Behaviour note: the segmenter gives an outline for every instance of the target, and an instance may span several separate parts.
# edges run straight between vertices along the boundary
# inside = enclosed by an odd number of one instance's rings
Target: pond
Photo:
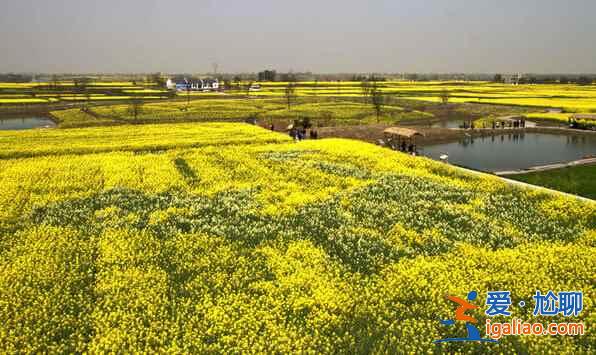
[[[526,169],[531,167],[572,161],[596,155],[596,134],[576,135],[570,135],[539,133],[507,133],[499,135],[473,138],[469,137],[457,142],[425,146],[419,150],[422,155],[437,159],[443,154],[447,154],[449,163],[467,167],[472,169],[491,172],[511,170]]]
[[[0,130],[21,130],[37,128],[48,128],[55,127],[56,123],[48,117],[38,116],[34,117],[7,118],[0,118]]]
[[[459,128],[463,127],[465,120],[461,119],[451,119],[447,120],[443,120],[438,122],[433,123],[430,128]]]

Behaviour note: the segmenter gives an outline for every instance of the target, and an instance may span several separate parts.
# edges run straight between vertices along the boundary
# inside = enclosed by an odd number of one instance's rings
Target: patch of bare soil
[[[381,124],[374,124],[370,125],[325,127],[319,129],[319,138],[344,138],[355,139],[377,144],[386,137],[382,131],[393,125]],[[420,145],[425,145],[452,141],[456,141],[465,136],[467,131],[438,128],[414,127],[408,125],[408,128],[414,129],[423,134],[424,137],[416,137],[416,143]]]

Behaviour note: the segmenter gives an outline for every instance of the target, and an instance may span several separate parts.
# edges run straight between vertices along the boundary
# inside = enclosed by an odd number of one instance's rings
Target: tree
[[[158,87],[163,88],[167,87],[166,86],[166,80],[162,77],[161,73],[155,73],[150,76],[150,80],[155,83]]]
[[[142,112],[144,103],[142,99],[138,97],[134,97],[130,100],[128,108],[128,112],[133,118],[134,122],[136,122],[138,117]]]
[[[440,95],[440,97],[442,104],[446,105],[448,103],[450,96],[449,92],[447,90],[443,90]]]
[[[385,103],[385,99],[376,81],[374,81],[371,86],[370,91],[370,95],[371,103],[376,114],[377,122],[377,123],[380,122],[380,117],[382,113],[383,106]]]
[[[239,75],[235,75],[233,79],[234,85],[236,90],[240,91],[240,87],[242,79]]]
[[[224,79],[224,90],[228,91],[232,89],[232,82],[230,80],[226,79],[225,81]]]
[[[276,79],[276,75],[277,75],[275,70],[265,70],[263,71],[258,73],[258,80],[259,82],[264,81],[275,81]]]
[[[24,74],[20,74],[8,73],[6,74],[0,74],[0,82],[13,83],[25,83],[32,82],[35,78],[36,77],[30,75]]]
[[[93,81],[89,78],[84,77],[82,78],[75,78],[74,81],[74,87],[76,92],[80,95],[84,96],[86,100],[81,100],[82,104],[81,107],[81,111],[87,111],[90,103],[91,96],[89,90],[88,92],[88,88],[89,84]]]
[[[190,98],[191,88],[191,84],[189,83],[187,83],[186,88],[187,97],[187,101],[186,110],[188,110],[190,105]]]
[[[361,87],[363,99],[363,102],[366,104],[368,101],[369,97],[371,93],[371,85],[369,81],[363,80],[361,83]]]
[[[296,95],[295,90],[295,86],[296,86],[294,81],[289,81],[284,91],[284,95],[286,99],[288,110],[292,109],[291,108],[291,105],[294,100]]]
[[[253,85],[253,82],[251,81],[249,81],[245,87],[246,92],[246,96],[249,97],[250,95],[250,90]]]
[[[51,78],[51,83],[50,85],[52,90],[58,90],[59,82],[58,76],[54,74]]]
[[[586,76],[581,76],[577,79],[577,83],[580,85],[590,85],[592,83],[592,79]]]
[[[89,111],[90,106],[91,102],[91,95],[89,91],[87,89],[84,94],[85,98],[85,104],[81,109],[81,111],[85,112]]]
[[[294,73],[290,72],[289,73],[285,73],[279,74],[279,78],[281,82],[286,82],[297,81],[296,76]]]
[[[503,82],[503,78],[501,74],[495,74],[494,78],[493,79],[494,82],[497,83],[501,83]]]

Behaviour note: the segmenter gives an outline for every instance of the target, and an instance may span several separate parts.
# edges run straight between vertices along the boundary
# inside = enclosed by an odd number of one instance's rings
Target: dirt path
[[[405,127],[417,130],[425,136],[416,139],[417,144],[422,146],[457,141],[466,137],[479,137],[523,132],[530,133],[571,134],[577,135],[596,134],[596,131],[576,130],[567,128],[555,127],[539,127],[513,128],[495,129],[489,128],[469,129],[447,128],[432,128],[409,125]],[[380,140],[384,138],[383,130],[393,125],[385,124],[370,124],[372,125],[324,127],[319,129],[319,136],[322,138],[345,138],[356,139],[372,143],[378,144]]]
[[[596,164],[596,157],[591,157],[593,158],[589,158],[572,161],[567,163],[563,163],[551,164],[542,166],[532,167],[527,169],[506,171],[494,172],[495,175],[503,176],[523,174],[543,171],[554,170],[569,167],[579,166],[584,165],[589,165]]]

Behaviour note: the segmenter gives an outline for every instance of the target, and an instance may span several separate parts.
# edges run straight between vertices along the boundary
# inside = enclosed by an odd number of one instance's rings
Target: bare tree
[[[443,90],[440,95],[440,97],[442,104],[446,105],[448,102],[450,98],[450,95],[448,91],[447,90]]]
[[[190,98],[191,88],[191,84],[189,81],[186,86],[187,100],[186,106],[186,110],[188,111],[190,106]]]
[[[75,90],[79,95],[84,97],[84,99],[81,99],[82,104],[81,105],[81,111],[87,112],[91,100],[91,96],[89,90],[89,86],[92,81],[90,78],[79,78],[74,80],[74,84]]]
[[[154,83],[160,88],[165,88],[166,86],[166,81],[161,74],[162,73],[154,73],[149,76],[149,80]]]
[[[249,97],[250,95],[250,91],[253,85],[253,82],[251,81],[249,81],[245,87],[246,92],[246,96]]]
[[[50,85],[52,90],[58,90],[59,83],[59,79],[57,75],[53,74],[51,78],[51,83]]]
[[[89,90],[86,90],[84,94],[85,96],[85,102],[86,102],[82,109],[82,111],[86,112],[89,111],[91,102],[91,94]]]
[[[242,79],[239,75],[235,75],[233,79],[235,89],[238,91],[240,91],[240,88]]]
[[[232,81],[228,79],[225,79],[224,82],[224,90],[226,91],[230,91],[232,88]]]
[[[292,102],[295,100],[296,94],[296,88],[295,90],[296,85],[294,81],[289,81],[284,91],[284,95],[287,103],[288,111],[289,109],[290,111]]]
[[[369,101],[369,97],[371,93],[371,85],[369,81],[363,80],[361,83],[361,87],[363,99],[363,101],[365,104]]]
[[[376,81],[374,81],[370,88],[370,98],[371,104],[374,110],[376,115],[377,123],[381,122],[380,121],[380,117],[382,113],[383,107],[385,103],[385,98],[382,93]]]
[[[134,97],[130,100],[128,108],[128,112],[133,118],[134,122],[137,122],[138,117],[142,112],[144,103],[142,99],[138,97]]]

